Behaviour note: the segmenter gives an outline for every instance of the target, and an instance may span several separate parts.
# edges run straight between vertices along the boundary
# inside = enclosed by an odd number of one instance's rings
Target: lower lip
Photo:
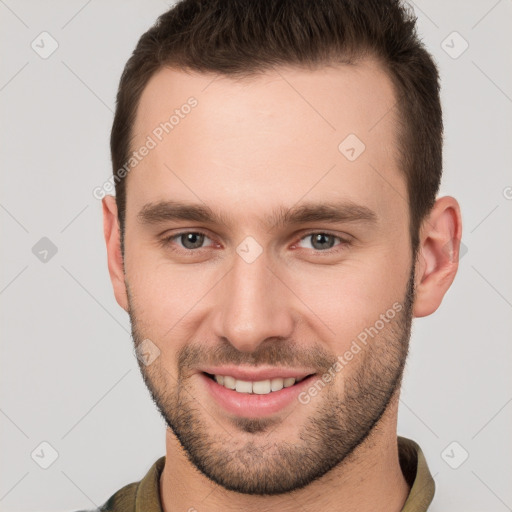
[[[203,373],[199,373],[200,377],[206,386],[209,392],[217,403],[227,411],[238,416],[257,418],[262,417],[279,412],[287,406],[294,402],[298,402],[298,396],[303,390],[309,386],[314,375],[309,376],[298,383],[286,388],[266,394],[258,394],[240,393],[220,385],[214,380],[208,377]]]

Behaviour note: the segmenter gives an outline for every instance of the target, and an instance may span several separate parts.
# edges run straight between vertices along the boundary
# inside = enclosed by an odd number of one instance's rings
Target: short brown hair
[[[413,250],[417,247],[421,222],[434,205],[442,174],[442,113],[439,95],[439,77],[435,63],[417,36],[415,25],[417,20],[410,9],[398,0],[182,0],[160,16],[152,28],[142,35],[121,76],[111,136],[111,152],[114,176],[130,159],[132,130],[140,97],[150,78],[163,66],[241,77],[259,73],[280,65],[312,68],[330,64],[355,62],[365,56],[376,57],[390,76],[394,86],[399,116],[398,131],[400,166],[407,183],[410,217],[410,233]],[[123,253],[126,201],[126,179],[115,179],[115,187]]]

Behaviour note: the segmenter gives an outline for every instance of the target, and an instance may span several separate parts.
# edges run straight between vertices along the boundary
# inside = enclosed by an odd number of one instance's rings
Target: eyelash
[[[169,248],[173,251],[182,253],[183,254],[191,255],[209,247],[202,247],[195,249],[177,248],[173,246],[172,241],[186,234],[196,234],[203,235],[211,240],[207,233],[199,230],[195,231],[183,231],[162,239],[161,244],[164,248]],[[312,249],[314,253],[328,255],[339,251],[335,248],[341,246],[341,250],[351,245],[352,241],[334,234],[327,231],[311,231],[301,236],[301,237],[298,241],[293,244],[294,246],[303,240],[315,234],[321,234],[333,237],[341,242],[330,249],[322,250],[318,250]]]

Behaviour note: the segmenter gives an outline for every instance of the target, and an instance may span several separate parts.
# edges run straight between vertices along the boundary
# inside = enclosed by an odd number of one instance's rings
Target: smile
[[[308,377],[289,377],[283,378],[279,377],[271,379],[267,379],[258,381],[249,381],[238,379],[228,375],[213,375],[205,372],[205,373],[209,378],[214,380],[220,385],[228,389],[233,390],[239,393],[254,394],[263,395],[278,391],[292,386]]]
[[[212,401],[224,411],[234,415],[252,418],[259,418],[278,413],[293,404],[303,406],[299,399],[300,393],[306,389],[315,378],[315,374],[306,375],[299,378],[289,377],[284,378],[276,377],[269,379],[252,381],[237,379],[228,375],[211,374],[206,372],[199,372],[199,377]]]

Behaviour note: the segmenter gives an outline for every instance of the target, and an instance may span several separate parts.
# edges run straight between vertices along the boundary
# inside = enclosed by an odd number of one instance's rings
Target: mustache
[[[307,367],[315,368],[319,371],[326,371],[337,360],[337,355],[330,353],[318,344],[306,347],[287,341],[271,339],[262,342],[257,351],[251,353],[238,351],[225,337],[215,347],[211,343],[192,342],[181,347],[177,353],[178,369],[193,369],[202,366],[242,365],[256,367],[262,366],[281,367]]]

